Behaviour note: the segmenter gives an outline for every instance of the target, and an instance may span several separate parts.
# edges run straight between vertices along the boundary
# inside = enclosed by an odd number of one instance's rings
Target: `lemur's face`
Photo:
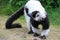
[[[40,21],[41,19],[41,17],[39,16],[41,16],[39,12],[40,11],[34,11],[33,13],[32,11],[32,16],[35,21]]]
[[[41,20],[40,13],[37,13],[35,16],[34,20],[39,21]]]

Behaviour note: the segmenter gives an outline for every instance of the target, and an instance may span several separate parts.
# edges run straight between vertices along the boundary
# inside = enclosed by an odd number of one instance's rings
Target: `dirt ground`
[[[5,26],[6,18],[2,17],[0,17],[0,40],[34,40],[36,38],[38,40],[42,40],[39,38],[37,38],[32,35],[34,34],[30,35],[32,34],[28,34],[28,30],[26,26],[26,24],[24,24],[22,28],[18,28],[10,29],[6,29]],[[60,40],[60,28],[58,28],[54,27],[56,26],[50,25],[50,29],[51,29],[50,33],[48,35],[46,40]],[[39,33],[41,33],[41,29],[39,29]]]

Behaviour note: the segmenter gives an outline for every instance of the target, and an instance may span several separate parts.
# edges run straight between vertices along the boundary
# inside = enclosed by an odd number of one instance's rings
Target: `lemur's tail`
[[[17,12],[10,16],[6,22],[5,27],[6,25],[6,29],[16,28],[20,28],[23,27],[19,24],[14,24],[12,23],[20,17],[20,16],[24,14],[23,10],[25,9],[23,8],[21,8],[21,9],[17,11]]]

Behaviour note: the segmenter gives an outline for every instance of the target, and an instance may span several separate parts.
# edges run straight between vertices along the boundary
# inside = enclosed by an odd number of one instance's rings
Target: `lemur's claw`
[[[46,39],[46,36],[44,35],[40,37],[42,38],[40,39]]]
[[[28,34],[33,34],[34,32],[33,31],[29,31]]]
[[[38,37],[39,35],[40,34],[34,33],[34,37]]]

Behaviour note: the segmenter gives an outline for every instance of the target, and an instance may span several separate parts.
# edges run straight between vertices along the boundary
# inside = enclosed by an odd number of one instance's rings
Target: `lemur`
[[[29,32],[27,33],[32,34],[33,32],[34,36],[39,36],[38,31],[39,27],[38,26],[40,23],[42,26],[42,31],[41,36],[42,40],[44,37],[45,39],[50,30],[49,25],[50,25],[48,15],[44,8],[38,0],[29,0],[25,5],[24,7],[23,7],[11,16],[10,16],[6,22],[6,27],[7,29],[16,28],[17,27],[18,28],[22,26],[18,24],[14,24],[12,23],[22,15],[24,14],[25,16],[26,21]]]

